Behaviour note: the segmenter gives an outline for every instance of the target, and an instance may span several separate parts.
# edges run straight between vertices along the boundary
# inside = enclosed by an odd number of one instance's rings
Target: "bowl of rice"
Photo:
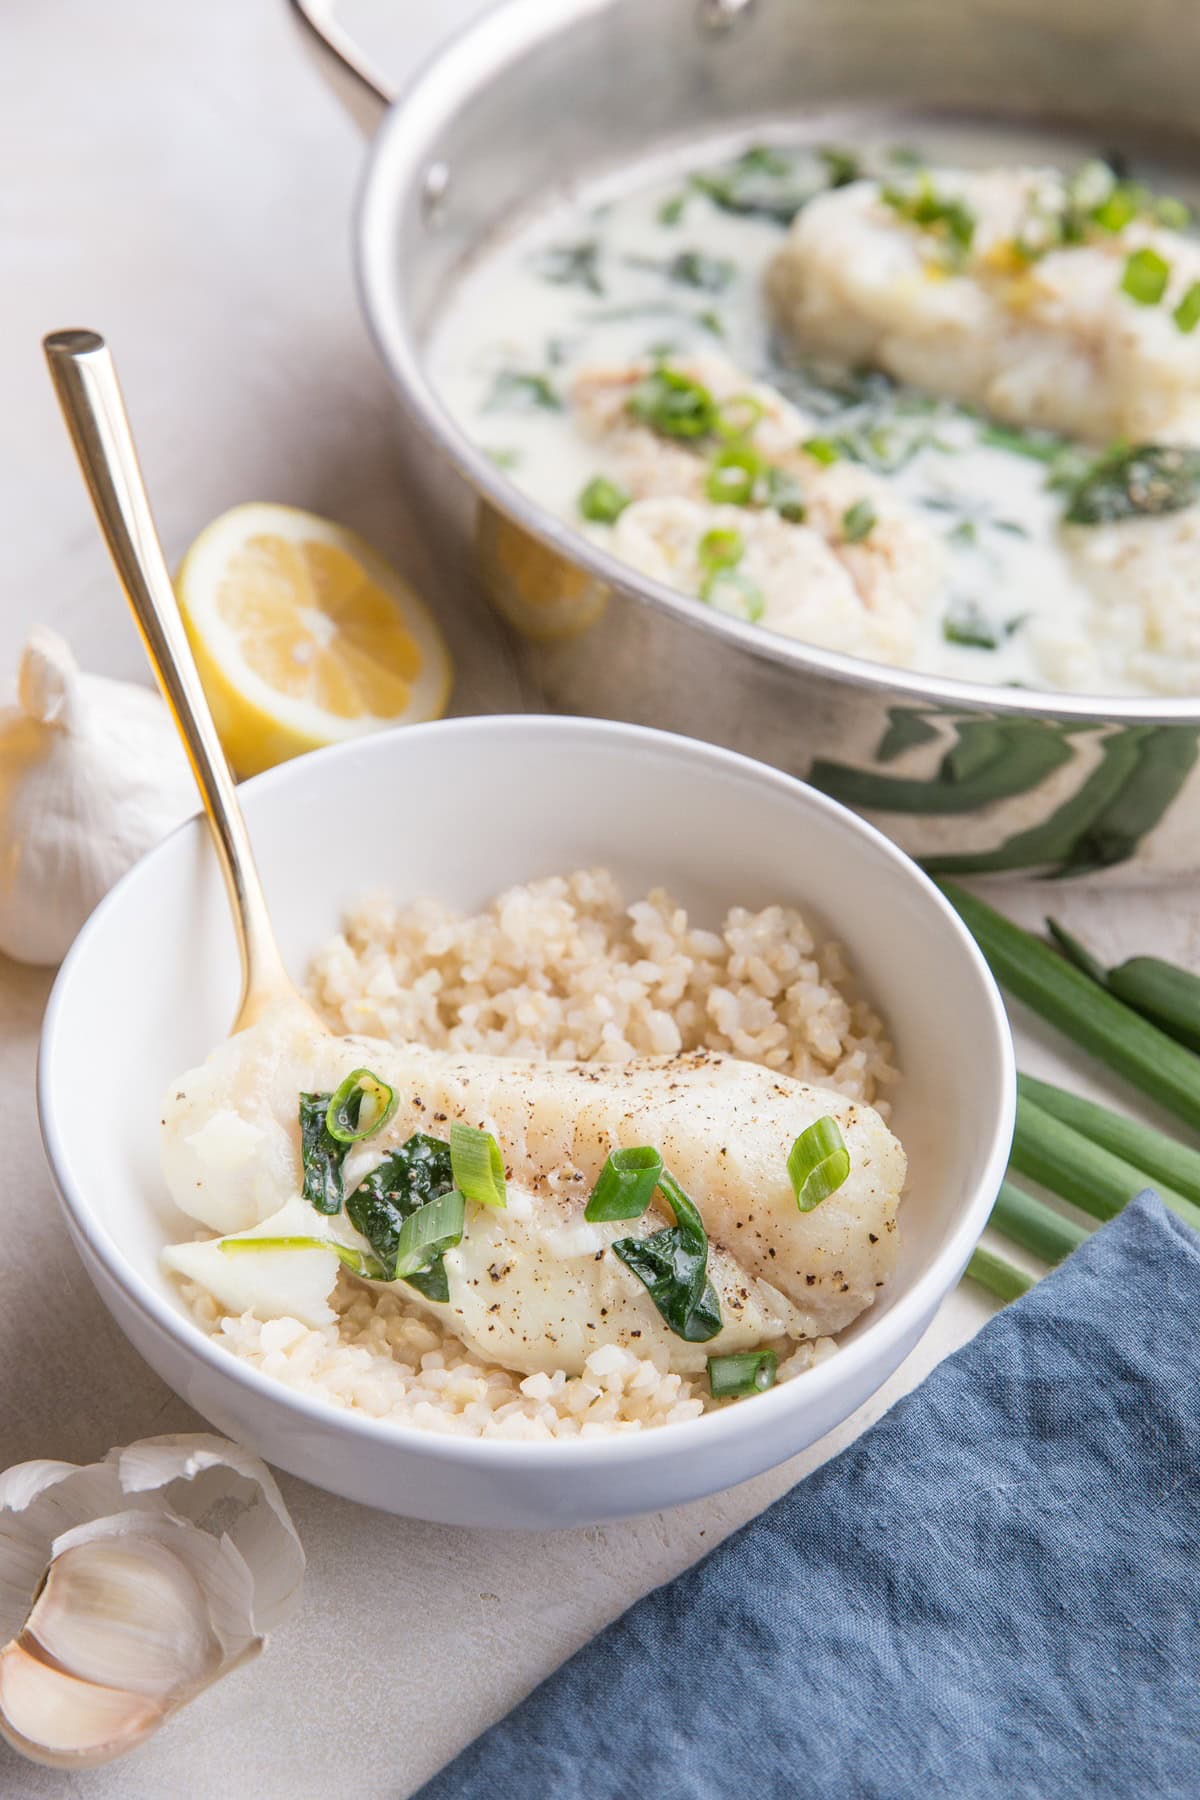
[[[748,1478],[800,1451],[845,1418],[891,1374],[927,1326],[979,1237],[1003,1172],[1011,1135],[1014,1075],[1004,1007],[974,945],[932,883],[876,830],[792,778],[720,749],[646,729],[562,717],[464,719],[381,734],[286,764],[243,786],[243,801],[285,956],[334,1031],[451,1051],[598,1064],[708,1051],[734,1056],[875,1107],[902,1141],[909,1159],[896,1272],[848,1330],[792,1346],[771,1391],[733,1402],[714,1400],[705,1381],[617,1343],[600,1342],[580,1369],[509,1370],[473,1351],[401,1292],[340,1277],[328,1324],[232,1311],[161,1265],[163,1247],[187,1234],[157,1167],[160,1105],[167,1086],[226,1034],[238,991],[237,954],[217,871],[200,821],[192,821],[142,861],[99,907],[64,964],[46,1011],[38,1096],[46,1149],[76,1246],[103,1299],[143,1357],[205,1417],[279,1466],[345,1496],[407,1515],[472,1526],[541,1527],[599,1521],[680,1503]]]

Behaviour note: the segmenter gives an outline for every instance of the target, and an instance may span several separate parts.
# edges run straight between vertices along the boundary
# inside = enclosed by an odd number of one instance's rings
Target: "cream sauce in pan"
[[[769,153],[733,175],[737,211],[720,202],[743,145],[704,143],[548,201],[487,247],[464,273],[430,347],[433,378],[458,425],[530,496],[621,556],[631,532],[580,517],[580,494],[595,477],[614,474],[604,437],[583,428],[573,397],[581,372],[719,357],[753,381],[769,384],[799,409],[812,436],[838,445],[841,459],[881,480],[936,546],[938,577],[927,582],[911,638],[901,650],[829,645],[968,680],[1098,693],[1185,692],[1200,689],[1200,592],[1194,641],[1156,638],[1148,617],[1166,559],[1185,586],[1194,529],[1200,590],[1200,506],[1159,518],[1063,530],[1063,488],[1098,452],[1035,432],[1007,431],[957,403],[900,386],[881,374],[805,363],[779,340],[763,295],[763,273],[786,239],[788,207],[852,175],[911,186],[920,170],[1028,166],[1076,169],[1098,146],[925,124],[918,152],[890,137],[843,152],[844,137],[789,144],[783,132],[763,131]],[[1132,174],[1158,191],[1192,199],[1178,173],[1139,165]],[[771,599],[758,622],[807,636]],[[695,592],[694,571],[674,583]]]

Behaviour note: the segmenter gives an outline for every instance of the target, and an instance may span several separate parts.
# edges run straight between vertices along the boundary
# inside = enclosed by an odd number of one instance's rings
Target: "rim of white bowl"
[[[641,1432],[535,1442],[444,1434],[413,1425],[379,1420],[294,1389],[224,1350],[183,1311],[157,1293],[128,1261],[120,1244],[89,1206],[60,1136],[50,1077],[57,1035],[63,1027],[76,969],[85,960],[89,939],[110,910],[120,907],[179,836],[205,827],[198,816],[183,823],[121,878],[85,923],[55,978],[42,1022],[36,1084],[39,1126],[55,1186],[69,1222],[118,1288],[147,1320],[215,1372],[279,1408],[316,1425],[468,1467],[502,1464],[532,1471],[581,1460],[629,1467],[669,1452],[673,1461],[771,1430],[772,1420],[853,1381],[862,1366],[909,1335],[924,1313],[935,1309],[961,1272],[981,1234],[1006,1168],[1015,1116],[1016,1082],[1010,1030],[1000,992],[972,936],[929,877],[874,826],[796,778],[733,751],[658,729],[570,715],[496,714],[435,721],[362,736],[287,762],[242,784],[241,792],[253,795],[304,780],[307,767],[360,754],[364,747],[397,738],[416,744],[431,735],[488,736],[511,733],[626,742],[723,769],[754,783],[772,785],[825,816],[829,824],[890,863],[923,895],[932,913],[959,943],[978,978],[1002,1074],[990,1142],[980,1181],[928,1267],[877,1322],[868,1321],[859,1336],[816,1367],[753,1398],[753,1403]]]

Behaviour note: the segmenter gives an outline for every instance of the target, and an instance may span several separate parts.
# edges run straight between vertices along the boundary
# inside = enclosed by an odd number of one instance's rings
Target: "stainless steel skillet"
[[[904,671],[810,648],[701,607],[611,559],[519,491],[463,437],[429,381],[424,346],[463,264],[535,196],[689,137],[838,113],[840,135],[888,114],[956,114],[989,122],[1050,121],[1078,131],[1093,143],[1148,147],[1200,168],[1194,89],[1200,65],[1200,11],[1192,1],[1046,0],[508,0],[451,41],[395,101],[336,24],[330,0],[292,0],[310,28],[334,43],[343,87],[360,118],[376,121],[357,220],[357,260],[364,311],[403,408],[405,470],[443,530],[470,551],[490,598],[507,621],[530,686],[552,707],[660,725],[734,747],[806,777],[865,812],[932,870],[1162,879],[1200,869],[1200,700],[1128,700],[1001,689]]]

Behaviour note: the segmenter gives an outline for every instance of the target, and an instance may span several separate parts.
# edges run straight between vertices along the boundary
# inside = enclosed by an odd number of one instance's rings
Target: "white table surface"
[[[47,620],[65,633],[89,668],[144,680],[140,651],[93,527],[40,360],[39,336],[60,325],[92,325],[107,334],[117,356],[168,556],[175,557],[208,519],[238,500],[274,498],[313,508],[358,527],[416,576],[445,611],[460,661],[459,711],[514,703],[502,660],[472,597],[432,577],[427,554],[400,505],[390,397],[356,310],[350,272],[349,215],[363,142],[317,79],[281,0],[213,0],[189,6],[153,0],[62,0],[8,11],[0,30],[0,145],[6,176],[1,255],[0,684],[7,680],[28,626]],[[635,1597],[682,1568],[860,1432],[989,1316],[991,1303],[967,1283],[893,1381],[834,1435],[775,1473],[705,1503],[615,1526],[553,1535],[497,1535],[409,1522],[353,1506],[285,1476],[281,1483],[310,1558],[304,1611],[257,1664],[224,1682],[127,1762],[73,1779],[32,1769],[0,1748],[0,1796],[88,1795],[89,1800],[282,1800],[354,1793],[356,1800],[400,1800]],[[36,1039],[51,975],[0,961],[0,1111],[6,1124],[0,1214],[0,1468],[31,1456],[91,1460],[113,1444],[202,1424],[131,1351],[93,1293],[66,1238],[42,1158],[32,1097]],[[1200,911],[1184,890],[1111,894],[1054,888],[1054,909],[1112,957],[1149,946],[1200,963]],[[347,0],[390,68],[398,71],[472,0]],[[1051,1040],[1018,1019],[1022,1061],[1036,1073],[1065,1073]],[[1004,904],[1032,923],[1044,909],[1046,890],[1008,888]]]

